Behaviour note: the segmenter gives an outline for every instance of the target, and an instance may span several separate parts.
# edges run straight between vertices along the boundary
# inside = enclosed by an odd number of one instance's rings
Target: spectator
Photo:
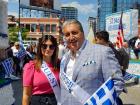
[[[56,99],[54,93],[54,88],[57,86],[51,87],[50,80],[46,78],[52,78],[52,75],[50,75],[50,71],[54,76],[52,82],[55,84],[56,83],[58,87],[59,77],[59,68],[58,51],[58,47],[56,39],[53,36],[49,35],[45,35],[40,39],[38,44],[37,51],[36,59],[26,64],[25,65],[23,69],[23,94],[22,105],[57,105]],[[49,73],[49,77],[47,76],[45,72],[46,70],[50,70]],[[44,68],[43,64],[47,66],[48,67]],[[56,81],[53,80],[55,80],[54,78],[56,78]]]
[[[136,40],[134,48],[134,52],[137,60],[138,58],[139,60],[140,47],[140,34],[139,34]]]
[[[15,74],[16,76],[21,75],[20,61],[19,57],[18,59],[18,54],[20,50],[20,46],[19,42],[15,42],[13,47],[11,47],[11,48],[13,52],[13,56],[14,66]]]
[[[121,92],[122,92],[124,87],[124,83],[121,72],[120,67],[116,58],[112,50],[108,47],[101,45],[94,44],[90,44],[85,38],[84,32],[82,26],[80,22],[76,20],[69,20],[64,22],[63,27],[63,31],[69,50],[63,57],[61,61],[61,70],[60,74],[65,74],[69,77],[70,81],[72,81],[78,86],[76,87],[81,87],[87,94],[92,95],[108,78],[113,75],[113,79],[115,86],[116,91],[118,97]],[[61,88],[61,105],[80,105],[84,104],[77,98],[80,96],[86,97],[86,94],[84,94],[80,91],[78,90],[73,91],[69,91],[66,86],[65,80],[62,75],[60,75],[61,79],[60,78]],[[75,92],[80,94],[78,96],[74,96]]]
[[[59,49],[58,58],[61,59],[65,53],[66,51],[66,46],[65,48],[64,43],[61,39],[59,42],[59,47],[58,45]]]
[[[123,76],[125,75],[126,69],[128,69],[129,61],[129,51],[127,51],[128,46],[127,42],[124,42],[122,48],[121,48],[117,50],[115,48],[113,44],[112,43],[111,41],[110,43],[109,37],[109,33],[106,31],[99,31],[101,32],[97,32],[95,36],[96,42],[98,44],[104,45],[110,47],[113,51],[115,55],[115,56],[118,60],[119,64],[120,64]]]

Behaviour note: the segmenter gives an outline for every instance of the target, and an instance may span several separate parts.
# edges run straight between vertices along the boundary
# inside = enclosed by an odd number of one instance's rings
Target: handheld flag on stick
[[[116,45],[117,48],[121,48],[123,45],[124,39],[123,26],[122,22],[123,12],[121,14],[120,21],[119,25],[117,38]]]
[[[22,48],[23,50],[24,48],[23,42],[20,30],[18,33],[18,38],[20,45]]]
[[[2,62],[3,67],[4,67],[6,75],[10,75],[14,70],[13,69],[13,60],[10,58],[7,59]]]
[[[86,101],[84,105],[114,105],[116,102],[116,92],[114,88],[114,83],[111,77],[102,85],[101,86],[90,98]]]
[[[18,58],[23,59],[25,57],[26,53],[25,49],[24,48],[23,42],[20,30],[18,33],[18,38],[20,45],[21,48],[17,56]]]

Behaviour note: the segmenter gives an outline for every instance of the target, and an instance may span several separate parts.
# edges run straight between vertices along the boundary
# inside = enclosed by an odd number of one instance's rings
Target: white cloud
[[[20,2],[22,4],[24,4],[29,5],[29,1],[31,0],[20,0]],[[19,1],[19,0],[8,0],[8,2],[13,3],[18,3]]]
[[[8,11],[8,15],[12,15],[16,17],[18,17],[18,12],[14,11]]]
[[[29,1],[31,0],[20,0],[21,2],[21,4],[29,5]]]
[[[20,1],[18,0],[8,0],[8,2],[14,3]]]
[[[61,10],[60,6],[61,6],[60,0],[54,0],[54,9],[56,9]]]
[[[70,6],[75,7],[79,10],[77,11],[84,14],[96,13],[97,12],[97,8],[96,10],[97,6],[93,4],[81,4],[78,2],[70,2],[72,3],[62,4],[62,6]]]

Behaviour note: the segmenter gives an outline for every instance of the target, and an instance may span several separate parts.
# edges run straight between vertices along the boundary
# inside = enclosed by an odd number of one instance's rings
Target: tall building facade
[[[91,17],[89,17],[88,20],[89,30],[91,27],[95,35],[96,29],[96,22],[97,18]]]
[[[140,17],[140,0],[98,0],[98,7],[99,5],[97,17],[98,19],[98,30],[104,30],[105,28],[105,19],[106,15],[113,13],[123,11],[121,10],[126,10],[134,8],[137,9],[139,9],[139,19]]]
[[[78,12],[77,8],[73,7],[61,7],[62,15],[63,18],[64,16],[65,20],[74,19],[78,19]]]
[[[52,35],[58,39],[56,40],[59,40],[60,34],[58,31],[58,27],[60,26],[60,22],[61,12],[60,10],[52,9],[54,8],[50,9],[50,7],[46,8],[45,7],[41,7],[39,6],[43,4],[36,4],[37,6],[28,5],[20,4],[20,9],[19,13],[20,15],[19,14],[20,17],[14,19],[16,20],[14,20],[11,18],[15,16],[9,17],[8,18],[8,25],[9,29],[11,27],[15,27],[18,21],[20,24],[21,29],[23,27],[29,30],[27,37],[27,41],[29,39],[35,40],[38,39],[44,35]],[[42,3],[41,2],[37,2],[37,1],[38,0],[33,0],[31,1],[35,1],[38,3]],[[49,0],[44,0],[47,1]],[[53,1],[54,0],[50,0],[52,1]],[[50,2],[52,3],[54,2]],[[53,4],[49,4],[51,5]],[[47,4],[46,6],[48,6]]]

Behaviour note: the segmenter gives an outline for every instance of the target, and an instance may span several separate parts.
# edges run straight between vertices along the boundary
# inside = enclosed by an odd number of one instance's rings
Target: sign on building
[[[131,9],[123,12],[122,22],[123,26],[124,37],[127,41],[128,40],[137,35],[138,35],[138,10],[136,9]],[[121,15],[121,12],[116,12],[118,13],[114,13],[106,16],[106,29],[109,33],[110,35],[110,39],[113,43],[114,42],[116,41],[116,37],[118,33],[119,24]]]
[[[44,7],[49,9],[53,9],[53,0],[30,0],[30,5],[33,6]]]

